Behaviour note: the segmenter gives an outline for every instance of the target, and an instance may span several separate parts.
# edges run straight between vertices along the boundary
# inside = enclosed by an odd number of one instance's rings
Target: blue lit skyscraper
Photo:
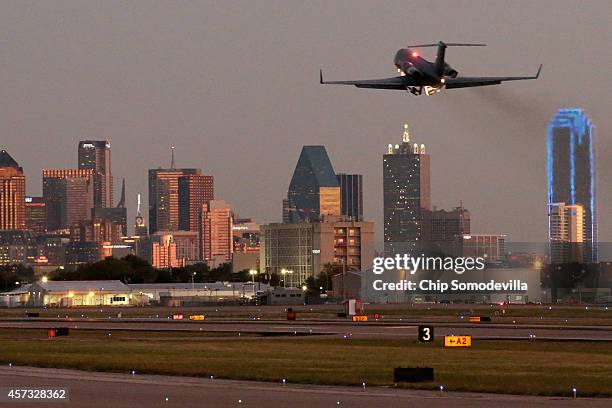
[[[549,242],[551,249],[551,262],[557,262],[553,253],[554,242],[559,240],[557,228],[551,221],[551,209],[553,205],[563,203],[568,206],[580,205],[583,209],[582,229],[581,236],[566,244],[583,243],[582,262],[597,262],[597,221],[595,179],[595,157],[593,135],[593,125],[582,109],[560,109],[550,123],[548,129],[547,154],[549,226]]]

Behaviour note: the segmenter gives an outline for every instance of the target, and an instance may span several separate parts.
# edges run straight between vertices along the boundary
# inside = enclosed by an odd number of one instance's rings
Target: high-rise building
[[[499,234],[467,234],[463,236],[463,257],[480,258],[478,257],[484,258],[486,263],[491,264],[497,264],[501,262],[505,255],[505,244],[506,236]]]
[[[564,203],[555,203],[549,205],[549,230],[550,260],[552,263],[589,262],[585,257],[585,253],[586,231],[584,222],[586,214],[582,205],[578,204],[574,205],[567,205]]]
[[[152,234],[158,231],[174,231],[179,230],[179,180],[182,176],[189,175],[196,175],[200,174],[200,170],[195,168],[187,169],[179,169],[171,168],[169,169],[153,169],[149,170],[149,232]]]
[[[94,207],[109,208],[113,207],[113,179],[111,171],[111,162],[110,143],[107,141],[86,140],[79,142],[78,149],[78,168],[81,170],[94,170]]]
[[[36,238],[31,231],[10,229],[6,230],[0,230],[0,265],[19,264],[33,264],[38,255]]]
[[[291,222],[310,221],[318,221],[329,215],[336,216],[340,215],[340,187],[331,163],[324,146],[304,146],[299,157],[288,191],[288,204],[289,218]]]
[[[199,231],[199,225],[201,218],[202,205],[214,199],[214,192],[213,177],[208,175],[196,174],[189,174],[179,177],[178,181],[179,195],[179,229],[186,231]]]
[[[357,221],[363,221],[363,176],[359,174],[347,174],[341,173],[337,175],[337,179],[340,186],[341,204],[341,215]]]
[[[438,209],[434,208],[432,211],[426,210],[422,210],[423,244],[422,248],[428,252],[446,256],[462,256],[463,252],[462,248],[463,240],[463,236],[470,233],[470,212],[461,205],[450,210]]]
[[[94,207],[92,211],[92,218],[103,219],[101,220],[112,221],[116,225],[120,225],[123,237],[128,235],[127,226],[127,209],[125,206],[125,179],[123,179],[120,199],[116,207],[112,208],[102,207]]]
[[[361,271],[371,267],[373,259],[374,224],[370,222],[359,222],[336,216],[327,218],[321,222],[274,223],[261,226],[260,240],[261,244],[260,255],[260,272],[267,274],[277,274],[283,277],[288,286],[301,286],[310,277],[317,277],[327,264],[341,265],[345,271]]]
[[[68,228],[74,223],[91,218],[94,199],[94,189],[93,189],[95,170],[90,169],[86,170],[70,169],[43,169],[43,197],[47,206],[47,229],[51,231],[55,230]]]
[[[176,255],[176,244],[173,239],[173,235],[153,235],[150,240],[151,249],[150,250],[151,257],[150,262],[153,267],[165,269],[183,266]]]
[[[198,231],[158,231],[153,238],[154,242],[156,237],[165,236],[171,236],[175,247],[175,256],[180,264],[186,264],[201,261],[199,235]]]
[[[109,219],[96,218],[89,220],[82,220],[70,226],[70,238],[71,242],[95,242],[99,244],[108,243],[120,243],[123,230],[123,226]]]
[[[282,222],[285,223],[289,223],[291,222],[290,215],[290,211],[289,202],[288,198],[283,198],[282,203]]]
[[[595,183],[595,156],[593,136],[593,125],[582,109],[560,109],[548,126],[548,206],[563,203],[567,206],[581,205],[584,213],[583,221],[584,245],[584,262],[597,262],[597,209]],[[552,231],[549,229],[549,243],[552,243]]]
[[[200,253],[203,259],[212,264],[219,264],[232,259],[233,249],[233,213],[230,204],[222,200],[213,200],[208,203],[203,204],[200,227]]]
[[[39,234],[43,234],[47,232],[47,228],[46,224],[47,220],[46,207],[46,203],[43,197],[36,197],[26,196],[25,201],[25,206],[26,228],[28,230]]]
[[[411,144],[407,123],[404,128],[402,144],[389,145],[387,153],[383,155],[383,190],[384,212],[384,249],[386,254],[404,253],[413,254],[421,249],[423,238],[423,210],[430,210],[431,206],[430,191],[430,157],[425,151],[425,145]]]
[[[0,230],[24,230],[26,226],[25,213],[25,178],[23,170],[13,158],[4,150],[0,150]]]

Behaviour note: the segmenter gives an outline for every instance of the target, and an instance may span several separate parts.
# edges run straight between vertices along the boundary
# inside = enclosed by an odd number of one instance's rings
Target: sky
[[[505,233],[509,240],[534,242],[546,240],[546,126],[556,111],[563,107],[582,107],[595,124],[600,241],[612,241],[612,195],[608,187],[612,180],[612,146],[610,21],[612,2],[600,1],[356,1],[58,1],[4,0],[0,2],[0,74],[3,80],[0,102],[0,144],[25,168],[28,194],[41,195],[41,169],[77,167],[77,142],[82,139],[110,140],[117,199],[122,177],[126,178],[129,218],[135,216],[136,194],[141,192],[147,209],[147,169],[170,166],[170,146],[175,145],[177,167],[198,167],[215,177],[215,197],[229,201],[241,217],[251,217],[260,222],[280,222],[282,205],[302,145],[325,144],[336,172],[363,173],[365,218],[376,222],[377,240],[381,240],[382,208],[382,156],[388,143],[400,143],[404,122],[409,124],[413,141],[425,144],[431,156],[432,203],[443,209],[462,204],[471,211],[472,233]],[[401,91],[364,90],[351,87],[318,85],[320,67],[328,79],[366,79],[396,76],[393,57],[399,47],[441,40],[449,42],[486,42],[488,47],[447,49],[447,61],[462,75],[533,75],[542,62],[542,76],[536,81],[513,82],[494,87],[446,91],[431,97],[416,97]],[[436,49],[422,49],[424,57],[433,56]]]

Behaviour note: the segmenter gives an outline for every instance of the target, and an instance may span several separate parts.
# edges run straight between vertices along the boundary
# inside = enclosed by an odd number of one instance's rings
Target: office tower
[[[201,170],[192,168],[188,169],[178,169],[174,168],[174,149],[171,168],[167,169],[149,169],[149,231],[151,235],[157,231],[174,231],[179,230],[179,178],[188,175],[199,175]]]
[[[299,157],[288,191],[289,218],[291,222],[298,222],[307,220],[316,222],[329,215],[340,215],[340,187],[324,146],[304,146]]]
[[[223,263],[231,260],[233,251],[233,213],[230,204],[222,200],[213,200],[202,206],[200,234],[200,253],[203,259],[213,265]]]
[[[25,229],[25,178],[23,170],[13,158],[4,150],[0,150],[0,230],[21,230]]]
[[[94,170],[94,207],[109,208],[113,207],[113,180],[111,170],[111,162],[110,143],[107,141],[85,140],[79,142],[78,149],[78,168],[81,170]]]
[[[119,201],[116,207],[112,208],[98,207],[94,207],[92,211],[92,218],[103,219],[101,220],[111,221],[115,224],[121,226],[121,232],[123,236],[128,236],[127,225],[127,209],[125,206],[125,178],[122,182],[121,196]]]
[[[175,247],[175,257],[180,264],[184,264],[193,263],[201,261],[199,233],[198,231],[159,231],[151,237],[153,241],[159,240],[161,236],[171,236]]]
[[[564,202],[565,206],[581,205],[584,212],[584,262],[597,262],[597,210],[595,184],[595,157],[593,135],[593,125],[582,109],[560,109],[548,126],[548,206]],[[549,231],[549,244],[552,244],[552,231]]]
[[[290,216],[290,212],[289,201],[287,198],[283,198],[282,201],[282,222],[285,223],[290,223],[291,221]]]
[[[177,259],[176,252],[176,244],[173,239],[173,235],[152,235],[150,241],[150,249],[151,259],[149,260],[152,266],[156,268],[165,269],[179,267],[183,266],[181,262]]]
[[[422,229],[423,248],[426,252],[443,256],[462,256],[463,253],[462,248],[464,234],[470,234],[470,212],[461,205],[450,210],[438,209],[435,208],[431,211],[427,210],[422,210]]]
[[[363,176],[359,174],[345,174],[341,173],[337,175],[337,179],[340,186],[341,202],[341,214],[355,221],[363,221]]]
[[[95,218],[90,220],[82,220],[70,226],[70,238],[71,242],[95,242],[99,244],[108,243],[119,243],[123,234],[123,225],[116,223],[109,219]]]
[[[179,229],[186,231],[199,231],[199,224],[201,217],[202,205],[214,199],[214,193],[213,176],[198,174],[190,174],[179,177],[178,181],[179,195]]]
[[[75,241],[65,244],[65,267],[69,270],[75,270],[80,266],[94,263],[103,259],[103,250],[102,245],[96,242],[80,241]]]
[[[331,216],[318,223],[305,222],[293,223],[272,223],[261,226],[260,239],[260,272],[268,275],[277,274],[285,279],[288,286],[300,286],[310,277],[317,277],[327,264],[341,265],[345,271],[362,271],[372,266],[374,250],[374,223],[368,222],[347,221],[341,217],[335,217]]]
[[[383,190],[384,212],[384,249],[386,254],[408,253],[413,255],[422,248],[422,216],[423,210],[430,210],[431,206],[430,197],[430,157],[425,151],[425,145],[411,144],[408,127],[405,123],[402,143],[388,146],[387,153],[383,155]]]
[[[35,235],[30,231],[10,229],[8,230],[0,230],[0,265],[23,264],[34,264],[38,254],[37,244]]]
[[[134,230],[134,235],[142,238],[148,236],[148,229],[145,223],[144,217],[142,216],[141,209],[141,196],[142,195],[138,194],[137,203],[137,210],[135,219]]]
[[[94,199],[94,188],[93,190],[95,170],[90,169],[86,170],[70,169],[43,169],[43,197],[47,205],[47,229],[51,231],[59,229],[68,228],[74,223],[91,218]]]
[[[586,214],[583,206],[579,204],[573,205],[567,205],[564,203],[554,203],[549,206],[549,231],[550,259],[551,263],[589,262],[585,257],[585,249],[584,245],[586,240],[585,218]]]
[[[505,243],[506,235],[496,234],[467,234],[463,236],[463,256],[473,258],[484,258],[487,264],[496,264],[501,263],[505,256]]]
[[[46,203],[43,197],[36,197],[26,196],[25,201],[25,217],[26,229],[37,234],[43,234],[47,232],[46,222],[47,220],[46,207]]]

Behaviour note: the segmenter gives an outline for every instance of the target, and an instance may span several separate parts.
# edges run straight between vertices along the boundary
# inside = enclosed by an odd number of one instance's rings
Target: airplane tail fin
[[[476,43],[445,43],[441,41],[439,43],[433,44],[409,45],[408,48],[433,47],[438,47],[436,59],[434,64],[436,72],[441,78],[444,72],[445,62],[445,51],[448,46],[486,46],[486,44]]]

